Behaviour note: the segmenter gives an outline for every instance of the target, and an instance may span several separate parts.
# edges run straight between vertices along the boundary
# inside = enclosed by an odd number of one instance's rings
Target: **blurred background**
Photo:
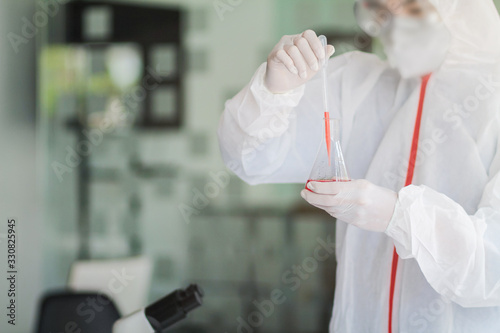
[[[382,55],[380,45],[361,33],[354,22],[352,0],[134,0],[124,1],[0,0],[0,33],[3,38],[0,55],[0,145],[1,149],[0,300],[2,310],[8,303],[6,248],[7,218],[17,219],[17,325],[9,325],[3,311],[0,317],[0,332],[37,332],[44,314],[42,301],[55,292],[96,292],[106,295],[115,303],[120,315],[125,315],[193,282],[205,289],[204,304],[171,332],[326,332],[332,309],[336,265],[332,254],[320,262],[314,251],[335,237],[333,219],[305,206],[299,194],[303,184],[249,186],[230,173],[221,160],[215,131],[226,100],[242,89],[282,35],[299,33],[309,28],[327,36],[339,54],[357,49]],[[282,302],[266,309],[261,308],[276,290],[283,292]]]

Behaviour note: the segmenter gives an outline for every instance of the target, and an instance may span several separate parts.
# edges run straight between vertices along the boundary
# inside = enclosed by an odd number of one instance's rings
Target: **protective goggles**
[[[354,13],[359,26],[364,32],[373,37],[380,36],[389,30],[393,22],[395,16],[405,16],[420,19],[425,19],[432,16],[437,13],[434,7],[426,0],[405,0],[390,2],[386,0],[356,0],[354,7]]]

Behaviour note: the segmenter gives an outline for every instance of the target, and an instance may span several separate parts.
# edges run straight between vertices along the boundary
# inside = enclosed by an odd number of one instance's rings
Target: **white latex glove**
[[[397,193],[393,191],[377,186],[366,180],[356,180],[348,182],[316,182],[312,181],[307,184],[307,189],[301,191],[301,196],[312,205],[324,210],[334,217],[338,219],[366,230],[380,232],[384,232],[387,228],[394,212],[395,207],[397,200]]]
[[[324,63],[325,59],[330,57],[334,54],[335,50],[332,45],[327,45],[327,54],[315,32],[311,30],[307,30],[301,34],[295,35],[287,35],[283,36],[278,44],[273,49],[268,57],[266,72],[264,79],[264,83],[268,90],[274,93],[284,93],[294,89],[304,84],[313,77]]]

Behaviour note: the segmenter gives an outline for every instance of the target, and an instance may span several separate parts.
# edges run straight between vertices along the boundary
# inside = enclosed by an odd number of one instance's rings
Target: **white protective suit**
[[[461,332],[500,333],[500,20],[492,0],[430,0],[436,7],[452,35],[452,44],[444,64],[431,76],[425,97],[416,167],[412,185],[404,187],[421,86],[420,79],[402,80],[398,72],[373,55],[355,52],[332,58],[329,63],[330,105],[342,115],[342,142],[347,166],[353,179],[366,179],[375,184],[398,192],[398,202],[391,222],[385,233],[365,231],[340,221],[336,224],[336,254],[338,263],[333,314],[329,332],[388,332],[388,310],[392,255],[395,246],[400,257],[397,269],[392,326],[394,332],[456,333]],[[321,79],[319,74],[303,86],[284,94],[272,94],[262,85],[266,64],[262,64],[247,87],[227,103],[221,119],[218,134],[222,155],[228,167],[249,184],[306,182],[318,147],[323,137]]]

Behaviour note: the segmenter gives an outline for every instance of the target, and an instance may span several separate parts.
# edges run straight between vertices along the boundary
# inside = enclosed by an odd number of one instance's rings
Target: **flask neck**
[[[325,127],[325,131],[328,133],[329,131],[329,139],[332,141],[340,141],[340,123],[339,119],[335,118],[326,119],[328,118],[323,118],[323,122]]]

